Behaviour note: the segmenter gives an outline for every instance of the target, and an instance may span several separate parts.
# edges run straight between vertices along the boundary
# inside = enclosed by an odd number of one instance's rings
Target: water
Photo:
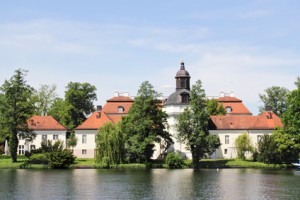
[[[45,200],[50,199],[152,199],[233,199],[300,199],[300,171],[292,170],[272,170],[250,169],[203,169],[199,170],[187,169],[173,170],[163,169],[141,170],[111,170],[89,169],[57,170],[29,170],[19,169],[17,170],[0,170],[0,199],[41,199]]]

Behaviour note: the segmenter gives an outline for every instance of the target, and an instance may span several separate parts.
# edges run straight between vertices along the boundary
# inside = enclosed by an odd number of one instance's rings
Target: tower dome
[[[169,96],[167,100],[166,105],[184,105],[189,103],[190,87],[190,77],[189,73],[185,68],[184,62],[181,62],[180,70],[176,73],[175,80],[176,78],[176,91]]]
[[[181,66],[179,71],[176,73],[176,77],[174,78],[185,77],[189,77],[190,78],[189,72],[186,70],[185,71],[185,67],[184,62],[181,62]]]

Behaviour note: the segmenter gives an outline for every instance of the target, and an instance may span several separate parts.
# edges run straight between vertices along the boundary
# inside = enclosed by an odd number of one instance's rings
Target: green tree
[[[219,104],[218,100],[216,99],[210,99],[209,101],[208,99],[207,106],[207,111],[209,116],[214,115],[224,115],[226,114],[226,110],[224,108],[222,103]]]
[[[266,107],[270,107],[274,113],[280,117],[282,116],[282,115],[285,111],[287,107],[286,103],[287,101],[287,95],[289,92],[289,90],[283,87],[276,86],[272,86],[272,87],[265,89],[265,94],[259,94],[259,97],[262,102],[263,102],[264,106],[260,106],[259,109],[260,112],[264,112]]]
[[[78,138],[76,136],[74,131],[71,131],[70,135],[68,136],[67,140],[66,144],[67,142],[67,148],[72,148],[76,146],[78,141]]]
[[[258,161],[261,162],[269,164],[279,164],[280,162],[280,156],[276,153],[277,147],[277,145],[274,139],[274,136],[270,135],[263,135],[258,143],[257,149],[258,151]]]
[[[235,146],[237,150],[237,155],[239,159],[245,160],[246,158],[245,154],[247,153],[245,152],[253,152],[254,148],[252,144],[251,139],[247,133],[243,133],[243,134],[237,137],[235,141]]]
[[[5,81],[1,88],[3,94],[1,99],[0,108],[1,117],[0,128],[4,135],[7,135],[9,140],[9,148],[11,156],[13,162],[17,162],[17,150],[19,141],[18,136],[24,137],[27,141],[31,141],[35,136],[34,132],[28,128],[27,121],[32,115],[34,111],[33,97],[34,89],[28,85],[25,79],[26,71],[19,69],[15,71],[15,73],[10,79]]]
[[[108,158],[109,162],[104,164],[119,164],[123,162],[125,157],[125,140],[124,135],[120,129],[119,124],[107,123],[98,130],[96,134],[96,145],[97,151],[96,158],[98,162],[102,162],[103,158]]]
[[[69,110],[71,109],[71,105],[63,99],[61,98],[56,98],[51,106],[49,111],[48,114],[58,121],[58,122],[66,127],[71,128],[69,125],[71,122],[71,117],[69,114]]]
[[[296,80],[295,84],[297,88],[289,93],[287,96],[287,108],[283,115],[282,120],[283,120],[284,128],[285,132],[289,134],[295,135],[299,135],[300,133],[300,77],[297,77],[297,82]]]
[[[159,106],[159,102],[156,98],[160,95],[153,89],[153,87],[147,80],[140,85],[137,96],[128,114],[122,121],[122,129],[126,135],[127,139],[127,149],[129,157],[129,162],[137,162],[141,163],[149,161],[153,154],[154,150],[155,143],[159,143],[162,148],[167,149],[173,142],[170,135],[166,130],[167,119],[167,115]]]
[[[92,113],[95,109],[93,103],[93,101],[97,100],[96,93],[95,94],[96,88],[96,87],[88,83],[71,82],[67,85],[66,89],[67,89],[65,93],[65,101],[69,104],[70,108],[69,107],[68,113],[70,117],[70,121],[68,123],[68,127],[72,129],[76,127],[86,120],[87,116]]]
[[[185,143],[192,154],[193,166],[198,169],[200,159],[204,157],[207,154],[212,154],[214,150],[220,146],[220,142],[218,136],[210,135],[208,129],[209,117],[207,109],[207,101],[204,89],[202,88],[202,84],[199,79],[192,87],[190,98],[190,106],[186,108],[182,113],[178,115],[176,128],[178,133],[176,139],[182,143]]]
[[[54,102],[57,97],[56,89],[56,85],[48,85],[42,84],[36,93],[35,96],[36,100],[35,104],[36,108],[36,115],[45,116],[47,115],[49,111],[51,106]]]

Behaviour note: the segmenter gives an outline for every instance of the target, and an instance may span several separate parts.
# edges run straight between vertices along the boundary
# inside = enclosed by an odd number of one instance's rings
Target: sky
[[[201,80],[207,96],[218,96],[220,92],[233,92],[237,98],[241,99],[253,114],[258,114],[258,107],[263,105],[259,98],[259,94],[264,94],[265,89],[272,86],[284,87],[290,90],[296,89],[294,83],[300,74],[300,0],[210,0],[164,0],[160,1],[120,0],[103,1],[99,0],[54,0],[48,1],[30,0],[1,1],[0,12],[0,84],[14,75],[14,70],[21,69],[28,70],[26,78],[28,84],[37,89],[43,84],[56,84],[58,96],[63,97],[65,88],[69,82],[87,82],[95,86],[98,100],[94,104],[104,105],[107,100],[114,96],[115,91],[128,93],[135,97],[142,82],[148,81],[153,85],[155,90],[166,97],[175,91],[175,76],[180,67],[180,63],[184,61],[186,69],[191,74],[191,84]]]

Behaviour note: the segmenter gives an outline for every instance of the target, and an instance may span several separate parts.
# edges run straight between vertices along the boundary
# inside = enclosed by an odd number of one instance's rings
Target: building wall
[[[25,140],[24,139],[19,137],[19,139],[18,154],[24,154],[26,150],[27,151],[31,151],[32,148],[37,149],[41,147],[41,144],[43,140],[43,138],[47,140],[50,140],[54,142],[54,141],[59,140],[63,142],[64,147],[66,147],[66,130],[37,130],[33,132],[37,133],[36,134],[36,136],[34,140],[30,142],[25,142]]]
[[[95,156],[96,144],[95,140],[95,136],[97,132],[97,130],[77,130],[76,129],[75,134],[78,140],[77,143],[76,147],[73,148],[73,153],[76,157],[81,158],[94,158]]]
[[[167,121],[168,123],[168,131],[171,135],[174,143],[170,148],[168,151],[174,151],[179,153],[182,154],[183,157],[190,159],[192,159],[192,156],[189,150],[187,150],[187,146],[184,144],[177,141],[176,137],[177,133],[176,128],[176,122],[177,124],[176,117],[181,113],[182,113],[187,106],[188,105],[168,105],[164,107],[163,106],[163,111],[165,111],[168,115]]]
[[[235,145],[235,141],[237,137],[245,133],[246,133],[250,136],[251,142],[253,146],[257,147],[258,139],[263,135],[268,135],[272,134],[273,130],[210,130],[210,134],[218,136],[220,140],[221,144],[221,145],[211,157],[212,158],[217,158],[221,159],[225,158],[226,159],[237,158],[237,153]],[[249,152],[247,155],[246,153],[246,157],[250,158],[252,156]]]

